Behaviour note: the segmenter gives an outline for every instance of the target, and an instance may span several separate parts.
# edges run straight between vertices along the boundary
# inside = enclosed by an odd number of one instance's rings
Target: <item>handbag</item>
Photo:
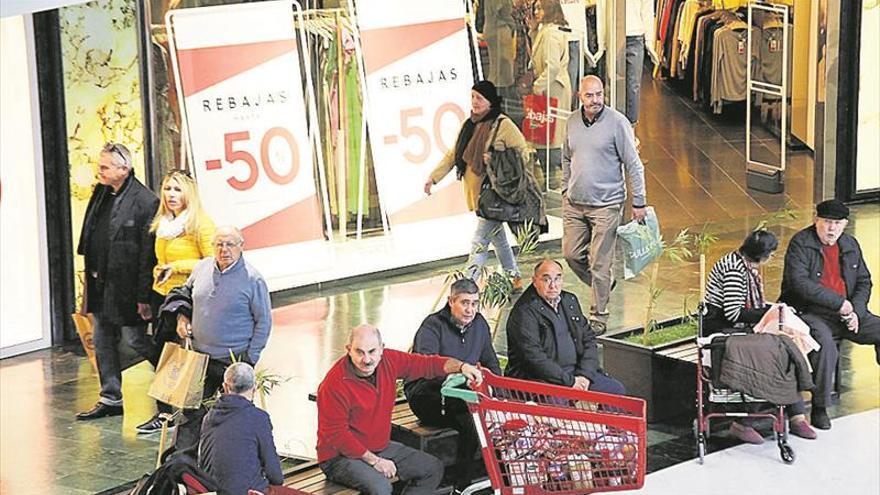
[[[208,364],[209,356],[192,350],[190,339],[186,339],[185,347],[169,342],[165,343],[160,359],[156,367],[155,378],[148,391],[148,395],[164,403],[183,409],[191,409],[200,408],[202,400],[205,376]]]
[[[492,187],[488,176],[482,181],[478,202],[478,207],[476,213],[479,217],[502,222],[520,222],[524,221],[521,207],[510,203],[504,200]]]
[[[548,98],[542,95],[531,94],[523,97],[523,106],[524,116],[521,127],[522,133],[527,141],[533,144],[547,145],[548,141],[548,134],[551,140],[555,134],[556,128],[556,118],[550,116],[549,107],[558,108],[558,99],[554,97]]]
[[[647,206],[644,224],[633,221],[617,228],[617,235],[621,242],[624,255],[624,279],[628,280],[635,277],[649,264],[662,254],[663,248],[658,220],[653,207]]]

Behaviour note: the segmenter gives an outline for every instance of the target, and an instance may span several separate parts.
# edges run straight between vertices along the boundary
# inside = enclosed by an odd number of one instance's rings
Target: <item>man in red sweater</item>
[[[318,416],[317,451],[319,465],[329,480],[354,488],[368,495],[392,495],[391,479],[396,477],[407,484],[403,493],[410,495],[432,495],[442,479],[444,466],[438,458],[390,440],[391,414],[396,398],[396,379],[401,378],[409,380],[440,377],[452,373],[461,372],[471,381],[478,383],[482,381],[482,374],[476,367],[454,358],[411,354],[384,348],[379,330],[371,325],[362,325],[353,329],[346,346],[347,354],[338,360],[329,371],[319,387],[317,395]]]

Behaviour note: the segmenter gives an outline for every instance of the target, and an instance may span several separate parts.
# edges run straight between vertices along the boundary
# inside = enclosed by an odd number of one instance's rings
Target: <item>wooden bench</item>
[[[360,492],[351,488],[336,484],[327,480],[326,479],[317,462],[309,462],[296,466],[285,474],[284,486],[292,488],[316,495],[358,495]]]
[[[296,489],[308,493],[316,495],[360,495],[359,491],[355,489],[337,484],[327,480],[324,474],[321,470],[317,462],[308,462],[297,466],[285,473],[285,477],[284,486]],[[395,477],[390,480],[393,483],[399,480]]]
[[[696,342],[693,339],[678,345],[657,351],[657,354],[674,359],[676,359],[692,363],[697,363],[698,357],[698,351]]]

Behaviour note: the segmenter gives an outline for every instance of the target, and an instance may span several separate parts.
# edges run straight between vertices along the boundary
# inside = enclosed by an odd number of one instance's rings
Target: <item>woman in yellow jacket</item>
[[[198,261],[213,254],[212,245],[215,225],[202,208],[195,182],[186,171],[174,170],[166,175],[161,185],[161,200],[159,208],[150,228],[156,237],[155,248],[157,263],[153,271],[154,279],[153,290],[164,298],[172,289],[184,284]],[[136,427],[138,432],[146,434],[161,430],[161,422],[158,414],[146,422]],[[159,413],[170,412],[170,407],[158,402]]]
[[[530,152],[524,137],[513,121],[501,115],[501,99],[494,84],[489,81],[479,81],[473,87],[471,93],[472,114],[463,124],[454,148],[448,152],[430,175],[424,186],[424,192],[430,196],[432,186],[440,181],[454,168],[462,183],[468,208],[472,211],[477,210],[481,186],[485,176],[489,148],[496,143],[522,151],[525,159]],[[472,279],[478,278],[481,270],[488,260],[488,243],[492,244],[505,272],[511,276],[515,290],[522,290],[521,275],[502,222],[478,217],[477,228],[473,238],[471,255],[468,261],[469,274]],[[493,142],[489,142],[497,127],[498,131]]]
[[[155,251],[158,263],[154,269],[154,282],[153,289],[162,296],[166,295],[174,288],[184,284],[198,261],[213,254],[212,242],[215,229],[215,225],[202,208],[195,182],[185,171],[175,170],[168,174],[163,181],[160,207],[151,226],[151,230],[156,236]]]

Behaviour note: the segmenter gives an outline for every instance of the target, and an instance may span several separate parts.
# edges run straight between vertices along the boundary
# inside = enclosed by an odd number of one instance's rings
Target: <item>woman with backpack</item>
[[[491,241],[505,272],[510,276],[515,292],[522,289],[521,275],[504,229],[504,222],[511,223],[509,218],[480,211],[481,201],[480,196],[493,186],[487,180],[487,173],[493,161],[493,153],[503,154],[506,159],[505,176],[509,179],[511,165],[519,169],[520,183],[532,193],[527,195],[532,201],[505,205],[518,219],[532,219],[535,227],[546,222],[543,212],[543,204],[532,174],[524,165],[528,163],[532,152],[515,123],[501,112],[501,99],[494,84],[490,80],[476,82],[471,91],[471,115],[464,121],[453,149],[448,152],[430,175],[424,186],[424,192],[430,196],[432,186],[440,181],[454,168],[458,178],[462,183],[468,208],[477,213],[478,221],[468,262],[469,277],[476,280],[489,257],[488,246]],[[539,203],[537,210],[533,207],[536,196]],[[510,228],[515,229],[515,223]]]

